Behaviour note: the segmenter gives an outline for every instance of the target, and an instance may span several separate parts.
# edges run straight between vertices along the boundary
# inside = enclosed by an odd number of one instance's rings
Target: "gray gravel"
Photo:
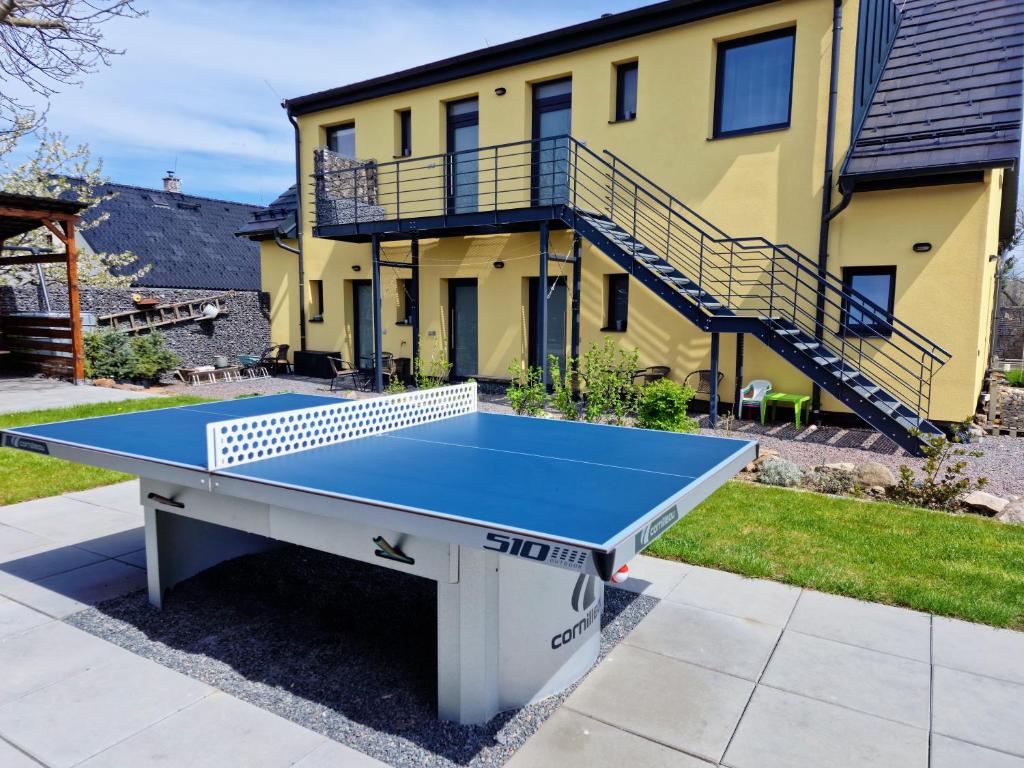
[[[436,586],[430,581],[294,546],[223,563],[176,587],[160,612],[148,606],[145,590],[117,598],[67,618],[67,622],[394,766],[501,766],[559,706],[570,691],[517,711],[504,713],[481,726],[461,726],[436,720]],[[602,658],[658,603],[653,599],[609,587],[602,622]]]

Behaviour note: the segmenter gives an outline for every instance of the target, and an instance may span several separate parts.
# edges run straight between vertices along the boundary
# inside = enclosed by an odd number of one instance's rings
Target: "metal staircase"
[[[374,165],[373,200],[346,207],[348,219],[324,218],[320,211],[337,211],[337,206],[321,205],[320,194],[333,170],[318,171],[316,235],[344,239],[364,239],[372,234],[391,238],[526,229],[541,221],[555,221],[575,231],[705,332],[751,333],[880,432],[914,453],[920,450],[922,438],[942,431],[927,420],[933,375],[950,357],[949,353],[829,273],[819,273],[816,262],[790,246],[756,238],[732,238],[611,152],[597,153],[570,135],[421,158]],[[355,187],[330,178],[333,186]],[[453,189],[458,191],[458,204],[453,207]]]

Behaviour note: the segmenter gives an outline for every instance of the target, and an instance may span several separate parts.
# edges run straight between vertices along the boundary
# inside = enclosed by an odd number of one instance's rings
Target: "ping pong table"
[[[460,723],[480,723],[503,711],[555,694],[581,678],[598,658],[604,583],[687,512],[757,456],[756,442],[478,412],[476,385],[471,383],[366,400],[287,394],[226,401],[3,430],[2,445],[139,475],[144,512],[149,601],[158,608],[172,586],[222,561],[292,543],[428,578],[437,583],[438,715]]]

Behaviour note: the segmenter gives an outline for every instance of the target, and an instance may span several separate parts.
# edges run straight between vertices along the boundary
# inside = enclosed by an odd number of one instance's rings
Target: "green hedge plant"
[[[668,379],[660,379],[642,388],[637,399],[637,425],[643,428],[675,432],[696,432],[698,428],[697,422],[687,415],[687,408],[695,393],[693,389]]]
[[[92,379],[109,378],[117,381],[134,380],[154,381],[161,375],[176,368],[180,362],[177,356],[167,348],[165,336],[158,332],[129,336],[113,330],[102,330],[84,335],[83,344],[86,377]]]
[[[511,381],[506,390],[506,396],[517,415],[539,416],[543,411],[547,399],[547,395],[543,382],[541,369],[534,366],[523,366],[517,358],[510,364],[507,372]]]

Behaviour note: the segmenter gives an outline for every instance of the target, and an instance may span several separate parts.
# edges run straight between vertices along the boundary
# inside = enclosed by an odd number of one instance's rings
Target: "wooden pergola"
[[[40,371],[68,378],[77,383],[84,379],[84,375],[75,229],[80,213],[88,204],[52,198],[11,194],[0,191],[0,266],[15,266],[41,264],[64,264],[66,269],[69,313],[67,317],[23,314],[0,314],[0,352],[19,368]],[[64,247],[63,252],[26,252],[16,246],[7,248],[6,241],[45,226]]]

